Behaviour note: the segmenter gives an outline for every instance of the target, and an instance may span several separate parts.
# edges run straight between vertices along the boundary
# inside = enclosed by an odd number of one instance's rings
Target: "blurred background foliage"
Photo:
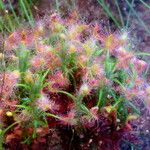
[[[150,29],[148,20],[149,20],[146,15],[150,14],[149,13],[150,7],[150,1],[148,0],[87,0],[81,0],[83,1],[77,0],[0,0],[0,29],[1,31],[5,31],[5,30],[9,32],[15,29],[19,26],[24,22],[29,22],[30,25],[33,25],[34,21],[34,19],[37,15],[41,16],[46,14],[54,10],[58,11],[63,14],[67,13],[73,10],[79,11],[81,15],[82,13],[82,17],[89,21],[92,21],[97,19],[99,20],[104,17],[107,16],[110,22],[114,24],[116,27],[121,29],[124,28],[128,28],[132,23],[134,17],[134,22],[136,22],[137,21],[140,26],[150,35]],[[146,18],[147,20],[148,21],[143,20]]]

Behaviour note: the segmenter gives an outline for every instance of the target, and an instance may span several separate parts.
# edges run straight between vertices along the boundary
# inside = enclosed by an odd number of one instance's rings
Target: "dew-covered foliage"
[[[127,31],[123,31],[112,33],[105,33],[101,25],[95,24],[87,24],[79,19],[77,13],[73,12],[68,17],[62,18],[61,15],[55,13],[43,20],[38,21],[32,28],[20,28],[5,38],[3,46],[3,53],[0,53],[1,66],[0,71],[0,143],[1,149],[6,148],[12,149],[12,143],[17,143],[18,148],[23,149],[27,148],[40,149],[39,144],[45,144],[52,149],[91,149],[96,147],[98,149],[119,149],[120,141],[123,140],[125,134],[132,132],[132,122],[140,117],[141,113],[137,104],[142,103],[149,107],[150,103],[150,87],[146,81],[144,74],[147,69],[147,63],[137,57],[137,53],[133,51],[130,41],[130,37]],[[133,143],[134,139],[130,138]]]

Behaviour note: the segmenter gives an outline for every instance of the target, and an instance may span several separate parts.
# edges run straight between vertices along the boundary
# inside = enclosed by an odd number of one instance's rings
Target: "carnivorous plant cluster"
[[[1,147],[8,145],[15,140],[19,141],[22,145],[35,143],[39,140],[43,140],[50,133],[52,129],[57,129],[70,137],[68,141],[70,147],[76,147],[75,139],[80,141],[79,149],[88,149],[95,146],[104,149],[112,147],[116,150],[119,146],[119,142],[124,132],[128,132],[133,129],[129,122],[140,117],[140,110],[134,104],[135,101],[145,101],[149,106],[150,102],[150,89],[143,76],[148,64],[137,57],[132,48],[127,32],[121,32],[108,34],[104,33],[102,27],[97,24],[87,24],[79,20],[77,15],[74,13],[68,17],[62,19],[59,14],[54,13],[45,20],[38,21],[35,27],[19,29],[4,39],[4,53],[0,54],[2,65],[0,76],[0,123]],[[71,131],[71,135],[67,133]]]

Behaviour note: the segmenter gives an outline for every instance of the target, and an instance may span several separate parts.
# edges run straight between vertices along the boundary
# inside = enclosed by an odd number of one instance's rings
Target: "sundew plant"
[[[5,38],[3,46],[3,53],[0,53],[1,66],[0,71],[0,149],[11,148],[11,143],[15,142],[18,143],[20,149],[28,149],[26,148],[39,149],[35,145],[39,142],[46,143],[47,137],[57,130],[59,134],[64,135],[59,144],[64,146],[58,149],[101,149],[105,150],[110,149],[115,150],[119,149],[119,145],[125,134],[132,131],[132,121],[140,117],[140,110],[135,104],[142,102],[148,105],[150,104],[150,88],[144,76],[147,69],[147,63],[137,57],[131,46],[130,37],[127,31],[123,31],[112,33],[105,33],[100,24],[88,24],[80,20],[74,11],[69,17],[62,18],[59,14],[55,13],[43,20],[37,21],[33,28],[20,28],[9,35]],[[52,139],[55,140],[56,134]]]

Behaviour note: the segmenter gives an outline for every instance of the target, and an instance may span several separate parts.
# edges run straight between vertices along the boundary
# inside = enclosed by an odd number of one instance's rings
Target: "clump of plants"
[[[90,149],[94,148],[99,149],[119,149],[119,143],[122,139],[125,133],[132,131],[131,122],[140,116],[140,110],[133,104],[139,101],[144,101],[149,105],[150,95],[150,88],[143,77],[147,67],[147,63],[137,58],[132,48],[127,32],[121,32],[108,34],[104,33],[102,27],[97,24],[87,24],[79,20],[76,13],[72,13],[69,17],[63,18],[54,13],[45,20],[40,21],[32,28],[28,28],[18,29],[6,38],[4,44],[4,53],[0,54],[2,65],[0,75],[0,143],[1,149],[8,147],[12,149],[18,148],[23,149],[40,149],[39,145],[46,145],[53,149]]]

